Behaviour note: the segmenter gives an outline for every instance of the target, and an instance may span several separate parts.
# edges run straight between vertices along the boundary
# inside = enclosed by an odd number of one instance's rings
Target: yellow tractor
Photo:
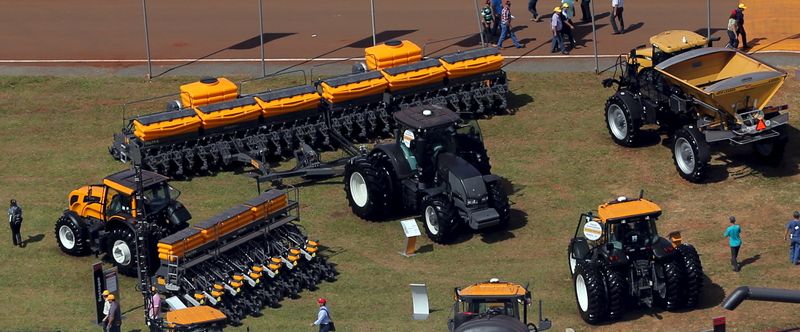
[[[532,296],[528,288],[515,283],[501,281],[495,277],[486,282],[481,282],[462,288],[454,288],[455,299],[452,316],[448,322],[448,331],[453,332],[518,332],[541,331],[549,329],[552,325],[550,319],[542,319],[541,300],[539,304],[539,320],[538,325],[528,322],[527,315]]]
[[[137,190],[134,170],[125,170],[106,177],[101,184],[84,186],[72,191],[68,197],[69,207],[57,221],[55,227],[55,236],[60,249],[69,255],[78,256],[90,254],[105,254],[123,275],[137,276],[135,233],[134,229],[137,207],[134,197]],[[143,210],[152,226],[152,234],[147,234],[146,239],[158,239],[188,227],[191,216],[187,209],[177,200],[181,192],[169,186],[167,177],[148,171],[142,171]],[[155,252],[155,240],[147,244]]]
[[[626,303],[639,304],[650,308],[655,302],[669,311],[697,307],[702,291],[704,275],[698,253],[693,246],[683,243],[679,232],[669,233],[669,239],[659,236],[655,223],[663,211],[657,204],[642,197],[641,192],[639,198],[621,197],[599,206],[597,212],[588,212],[581,215],[573,238],[567,249],[568,264],[574,284],[576,303],[583,320],[591,324],[618,320],[624,314]]]

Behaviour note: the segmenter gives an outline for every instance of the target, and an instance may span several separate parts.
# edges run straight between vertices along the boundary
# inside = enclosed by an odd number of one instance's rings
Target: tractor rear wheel
[[[132,230],[126,227],[119,227],[112,229],[106,241],[108,247],[107,254],[113,265],[117,267],[119,273],[128,276],[136,277],[137,275],[136,248],[135,236]]]
[[[660,297],[660,303],[665,310],[674,311],[680,309],[683,304],[680,294],[681,282],[681,270],[678,263],[674,261],[670,261],[662,264],[664,273],[665,293],[663,297]]]
[[[684,126],[676,131],[673,136],[673,157],[674,163],[679,174],[685,179],[694,183],[699,183],[705,178],[708,168],[708,163],[710,160],[710,148],[705,140],[704,135],[693,126]]]
[[[393,198],[393,192],[391,186],[391,176],[386,166],[377,165],[375,158],[357,158],[349,162],[345,167],[345,174],[344,187],[351,210],[362,219],[374,221],[385,219],[388,215]]]
[[[607,292],[608,318],[611,321],[616,321],[620,319],[624,313],[625,307],[625,297],[627,296],[627,292],[625,280],[621,272],[613,268],[606,266],[603,271],[605,279]]]
[[[629,100],[634,103],[635,100],[628,98],[624,99],[617,95],[613,95],[606,103],[605,112],[605,118],[608,131],[612,139],[616,144],[627,147],[633,147],[638,143],[639,133],[639,127],[637,119],[635,119],[631,110],[632,107],[641,107],[637,105],[629,105],[624,100]]]
[[[424,226],[428,237],[433,241],[440,244],[445,244],[452,240],[458,227],[458,214],[455,208],[447,197],[441,195],[432,197],[427,199],[423,209]]]
[[[701,262],[698,254],[696,250],[693,246],[686,244],[681,244],[676,248],[679,253],[679,257],[678,261],[682,268],[683,272],[682,284],[680,288],[684,304],[686,308],[695,308],[699,304],[700,296],[702,292],[704,278],[704,274]]]
[[[601,274],[597,268],[590,264],[582,264],[577,266],[575,275],[573,276],[573,280],[575,291],[576,301],[581,318],[586,322],[590,324],[596,324],[601,322],[607,316],[607,298]]]
[[[510,222],[510,207],[509,200],[507,195],[498,182],[487,183],[488,199],[488,205],[496,210],[499,216],[499,224],[495,227],[498,229],[506,229]]]
[[[89,253],[88,240],[85,227],[81,222],[71,218],[66,215],[62,215],[57,221],[55,225],[55,235],[59,248],[65,253],[74,256],[82,256]]]

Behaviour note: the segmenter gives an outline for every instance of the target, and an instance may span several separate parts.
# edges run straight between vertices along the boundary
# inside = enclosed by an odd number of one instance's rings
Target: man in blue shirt
[[[495,35],[499,35],[500,31],[500,20],[503,7],[502,2],[502,0],[491,0],[491,7],[493,11],[494,19],[493,34]]]
[[[794,219],[788,222],[786,230],[784,236],[784,241],[787,240],[787,236],[790,236],[790,242],[789,253],[791,262],[796,265],[798,263],[798,259],[800,259],[800,211],[795,211],[793,215]]]
[[[327,301],[325,298],[319,298],[318,301],[319,308],[317,320],[312,323],[311,326],[318,325],[320,332],[327,332],[331,331],[332,322],[326,305]]]
[[[740,267],[737,260],[739,250],[742,242],[740,238],[740,234],[741,230],[740,226],[736,224],[736,220],[734,216],[730,216],[729,220],[731,224],[726,230],[724,234],[725,237],[728,237],[729,241],[729,245],[731,250],[731,262],[733,269],[733,271],[738,272],[740,271]]]

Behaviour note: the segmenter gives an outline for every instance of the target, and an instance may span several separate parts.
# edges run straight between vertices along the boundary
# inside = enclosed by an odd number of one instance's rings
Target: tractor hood
[[[477,169],[462,158],[452,153],[447,152],[438,154],[438,166],[442,174],[448,174],[447,177],[453,191],[468,205],[474,205],[486,202],[487,190],[482,175]]]
[[[510,316],[498,315],[499,316],[476,317],[461,324],[454,329],[454,332],[529,332],[528,327],[522,322]]]

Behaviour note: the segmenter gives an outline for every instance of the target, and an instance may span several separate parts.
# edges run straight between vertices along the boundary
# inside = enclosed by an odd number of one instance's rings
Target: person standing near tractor
[[[505,5],[502,10],[501,17],[501,31],[497,46],[498,49],[502,49],[504,40],[506,36],[510,37],[513,43],[516,48],[523,48],[524,44],[520,44],[515,34],[511,29],[511,20],[513,19],[513,15],[511,15],[510,11],[511,1],[506,1]]]
[[[540,21],[538,12],[537,12],[536,8],[537,0],[529,0],[528,5],[528,10],[532,15],[531,21],[539,22]]]
[[[148,323],[151,332],[158,332],[162,330],[160,325],[161,303],[161,298],[157,291],[156,286],[151,286],[151,293],[153,294],[151,299],[149,313],[150,319]]]
[[[11,229],[12,235],[12,241],[15,246],[23,247],[23,240],[22,242],[20,231],[23,219],[22,210],[14,199],[10,199],[10,206],[8,210],[9,224]]]
[[[108,315],[110,311],[111,304],[109,300],[108,299],[108,295],[111,293],[107,290],[102,291],[102,296],[104,300],[103,314],[104,316],[103,320],[101,322],[102,327],[104,332],[107,331],[107,325]]]
[[[744,16],[743,12],[747,7],[741,2],[736,10],[736,18],[737,28],[736,32],[737,36],[741,36],[742,49],[746,49],[749,48],[747,44],[746,33],[744,26]]]
[[[784,236],[784,241],[786,241],[788,236],[790,241],[789,252],[790,259],[793,265],[797,265],[800,258],[800,211],[795,211],[793,214],[793,219],[788,222]]]
[[[110,302],[110,306],[109,313],[105,325],[106,331],[111,332],[120,332],[121,328],[121,309],[118,303],[115,299],[115,294],[109,294],[106,299]]]
[[[326,308],[327,300],[324,298],[319,298],[317,302],[319,307],[317,318],[310,326],[319,326],[319,332],[323,332],[336,331],[332,321],[327,307]]]
[[[734,216],[730,216],[728,221],[732,224],[725,230],[724,236],[728,238],[731,252],[731,264],[734,272],[740,272],[740,267],[738,261],[738,255],[742,242],[740,236],[741,230],[740,226],[736,224],[736,219]]]
[[[729,38],[729,42],[726,47],[734,49],[738,49],[738,41],[736,33],[736,29],[737,25],[736,14],[737,16],[736,10],[732,10],[728,20],[727,29],[727,34]]]
[[[610,18],[612,27],[614,31],[613,35],[614,34],[620,34],[625,32],[625,28],[623,16],[623,10],[624,0],[612,0],[612,6]],[[619,30],[614,19],[618,19],[620,25]]]

